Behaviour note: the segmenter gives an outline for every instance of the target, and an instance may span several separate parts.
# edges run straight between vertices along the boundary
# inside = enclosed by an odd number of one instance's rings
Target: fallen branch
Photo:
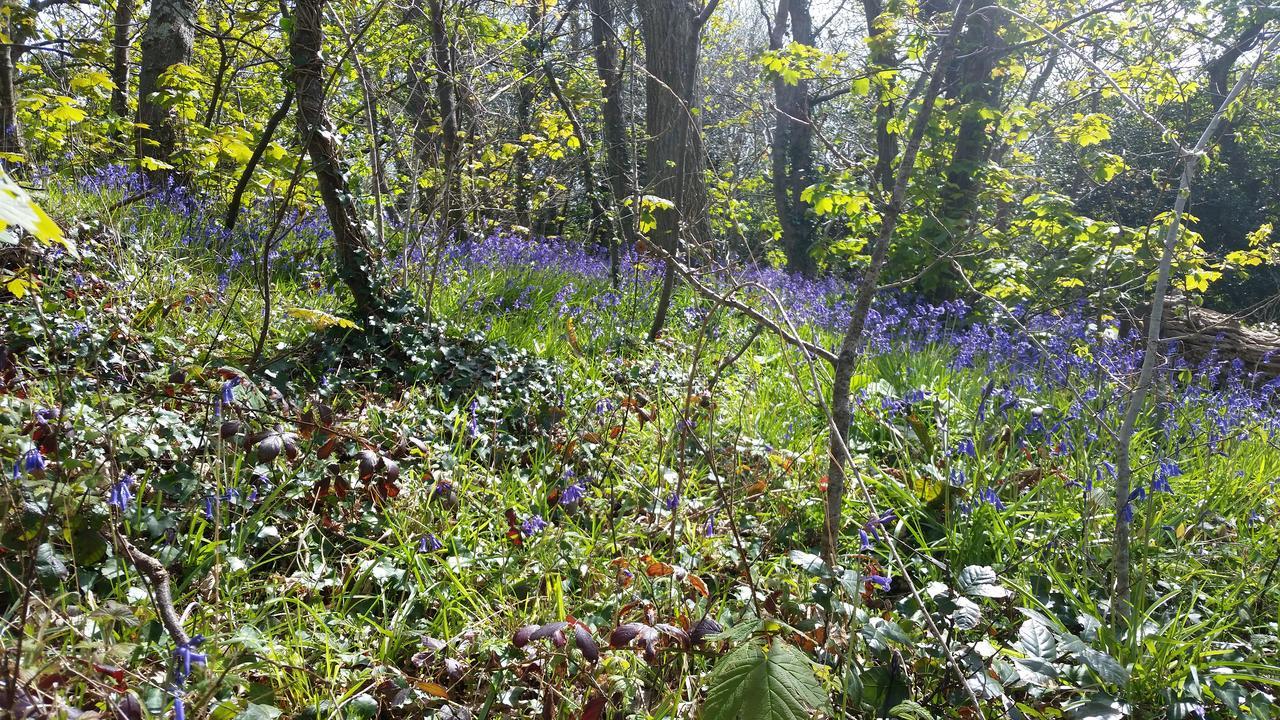
[[[145,577],[152,587],[152,597],[159,617],[167,632],[178,647],[190,647],[191,640],[183,628],[180,618],[174,606],[170,584],[170,577],[168,571],[160,561],[140,550],[127,539],[118,533],[113,532],[111,538],[119,552]]]

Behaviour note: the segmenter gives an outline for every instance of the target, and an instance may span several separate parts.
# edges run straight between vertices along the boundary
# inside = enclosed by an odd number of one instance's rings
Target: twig
[[[112,532],[111,539],[119,550],[128,560],[147,580],[153,586],[152,598],[158,615],[167,632],[178,647],[190,645],[190,638],[183,628],[181,621],[173,603],[169,572],[159,560],[141,551],[122,535],[117,532]]]

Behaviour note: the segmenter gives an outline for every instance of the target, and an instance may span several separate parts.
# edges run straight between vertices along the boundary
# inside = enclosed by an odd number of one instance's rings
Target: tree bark
[[[890,130],[895,114],[892,91],[877,79],[873,84],[876,89],[877,104],[874,119],[874,130],[876,142],[876,161],[872,178],[873,186],[883,193],[891,193],[894,177],[894,166],[898,152],[898,135]],[[894,36],[882,23],[883,7],[881,0],[862,0],[868,31],[869,73],[897,69],[898,61]]]
[[[813,131],[811,113],[810,83],[804,77],[790,84],[779,75],[773,79],[775,110],[775,128],[771,146],[771,178],[776,210],[781,228],[781,242],[789,271],[812,277],[816,269],[812,254],[815,225],[809,206],[801,198],[803,191],[813,183]],[[812,47],[814,42],[809,0],[779,0],[770,37],[770,48],[775,51],[783,49],[788,26],[793,42]]]
[[[991,110],[998,105],[1004,82],[1001,77],[992,77],[996,64],[1006,51],[999,32],[1008,16],[993,9],[981,9],[970,14],[958,44],[957,59],[949,70],[950,79],[945,94],[958,103],[960,120],[950,159],[942,172],[942,185],[938,207],[924,222],[920,238],[930,245],[921,250],[928,256],[950,252],[958,240],[966,239],[981,186],[981,172],[988,160],[993,146],[990,130],[994,122]],[[940,299],[953,297],[959,282],[950,263],[941,263],[921,281],[932,295]]]
[[[297,122],[311,160],[319,191],[333,231],[339,277],[350,289],[356,309],[364,318],[386,318],[389,314],[389,303],[376,279],[366,228],[360,221],[347,182],[347,171],[341,159],[335,131],[325,109],[325,68],[322,54],[323,40],[322,22],[325,0],[297,0],[290,42],[297,110]]]
[[[436,98],[440,119],[442,159],[445,182],[441,195],[441,213],[444,235],[455,234],[460,240],[466,236],[465,217],[461,202],[461,178],[462,174],[460,132],[453,45],[447,31],[444,0],[428,0],[427,5],[433,59],[436,77]]]
[[[113,15],[112,60],[110,77],[114,85],[111,98],[111,108],[114,115],[119,118],[129,117],[128,96],[130,72],[129,56],[130,44],[130,36],[137,0],[117,0]]]
[[[15,155],[24,155],[24,146],[17,118],[17,97],[15,83],[14,48],[9,44],[0,45],[0,152]],[[11,168],[16,164],[4,159],[2,167]]]
[[[705,156],[696,109],[695,93],[701,29],[715,7],[715,0],[703,8],[689,0],[639,0],[645,42],[646,88],[646,129],[648,137],[646,148],[647,185],[653,194],[674,204],[673,209],[655,209],[656,226],[650,240],[679,259],[682,234],[701,244],[710,239],[705,174]],[[655,340],[664,328],[675,279],[675,269],[668,263],[664,273],[660,296],[648,337]]]
[[[190,62],[194,46],[195,0],[153,0],[149,19],[141,43],[141,56],[138,83],[138,122],[146,126],[138,132],[137,157],[150,157],[166,162],[174,151],[178,135],[177,120],[172,112],[162,104],[157,94],[161,90],[160,81],[162,74],[175,65]]]
[[[606,168],[606,179],[618,212],[623,242],[633,247],[639,238],[636,225],[634,179],[631,172],[631,161],[627,139],[627,129],[623,109],[622,74],[618,65],[619,50],[612,0],[590,0],[592,44],[597,73],[602,85],[602,121]],[[616,247],[611,245],[611,269],[615,276],[621,259]]]
[[[528,33],[525,44],[523,75],[517,89],[517,99],[515,137],[514,141],[518,148],[513,159],[512,180],[515,186],[514,201],[514,212],[516,223],[532,233],[531,205],[532,183],[529,150],[525,138],[531,131],[534,107],[537,97],[537,78],[541,73],[539,61],[544,35],[542,27],[543,11],[542,0],[533,0],[527,7],[527,25]]]

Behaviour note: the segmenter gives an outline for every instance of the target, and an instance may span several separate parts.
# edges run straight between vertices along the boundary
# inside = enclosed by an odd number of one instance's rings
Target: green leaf
[[[861,701],[864,705],[871,708],[878,717],[884,710],[897,707],[909,699],[905,675],[896,667],[880,666],[865,670],[861,675],[862,689]]]
[[[960,592],[966,595],[994,598],[1002,598],[1009,596],[1009,591],[998,584],[998,577],[994,570],[987,566],[970,565],[964,568],[958,576],[958,588]]]
[[[901,720],[933,720],[933,717],[926,708],[914,701],[908,700],[894,706],[889,713],[889,717]]]
[[[283,713],[279,708],[269,705],[249,703],[243,712],[237,716],[237,720],[274,720]]]
[[[4,171],[0,168],[0,231],[11,224],[16,224],[45,244],[60,243],[69,248],[73,247],[65,239],[62,231],[58,226],[30,197],[23,188],[11,179]]]
[[[1126,668],[1108,654],[1094,649],[1085,644],[1081,639],[1068,633],[1063,636],[1062,649],[1079,659],[1106,683],[1122,687],[1128,684],[1129,673]]]
[[[35,554],[36,571],[37,575],[42,582],[48,584],[53,584],[66,579],[69,575],[69,571],[65,563],[51,544],[42,542],[37,548]]]
[[[810,661],[803,653],[775,637],[767,647],[752,643],[739,647],[717,663],[710,676],[708,693],[699,717],[703,720],[807,720],[815,710],[827,711],[829,698],[814,674]]]
[[[1045,662],[1052,662],[1058,658],[1058,647],[1057,640],[1052,630],[1041,623],[1033,620],[1028,620],[1022,624],[1019,630],[1019,647],[1028,657]]]

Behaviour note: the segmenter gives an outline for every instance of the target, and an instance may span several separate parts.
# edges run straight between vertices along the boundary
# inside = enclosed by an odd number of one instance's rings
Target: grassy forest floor
[[[1022,309],[993,321],[993,308],[882,298],[873,320],[870,355],[855,379],[858,401],[852,436],[857,483],[846,508],[839,567],[820,560],[828,424],[812,398],[824,391],[796,352],[742,318],[679,290],[667,334],[644,343],[657,288],[654,262],[628,257],[619,288],[610,286],[607,259],[567,242],[492,235],[440,251],[429,237],[382,261],[385,276],[425,308],[392,328],[345,328],[343,295],[332,290],[327,233],[315,218],[296,218],[269,258],[270,313],[264,313],[262,242],[271,218],[250,214],[238,236],[224,238],[204,204],[169,191],[116,207],[137,190],[125,175],[105,170],[41,201],[78,240],[79,257],[52,251],[39,258],[40,296],[0,296],[0,455],[14,463],[2,497],[5,620],[27,619],[2,637],[8,658],[20,658],[19,707],[126,718],[425,717],[661,718],[746,716],[721,695],[745,649],[774,643],[752,684],[798,683],[791,697],[830,717],[977,717],[970,691],[989,717],[1272,717],[1280,682],[1280,506],[1275,383],[1218,359],[1170,359],[1138,437],[1133,501],[1135,629],[1118,635],[1107,620],[1112,523],[1111,438],[1137,357],[1110,320],[1075,309]],[[807,336],[831,348],[846,317],[852,288],[840,280],[806,281],[761,268],[741,276],[772,290]],[[156,585],[126,558],[125,540],[167,565],[187,645],[176,648],[155,608]],[[761,289],[743,290],[754,305],[775,312]],[[806,716],[775,697],[777,718]]]

